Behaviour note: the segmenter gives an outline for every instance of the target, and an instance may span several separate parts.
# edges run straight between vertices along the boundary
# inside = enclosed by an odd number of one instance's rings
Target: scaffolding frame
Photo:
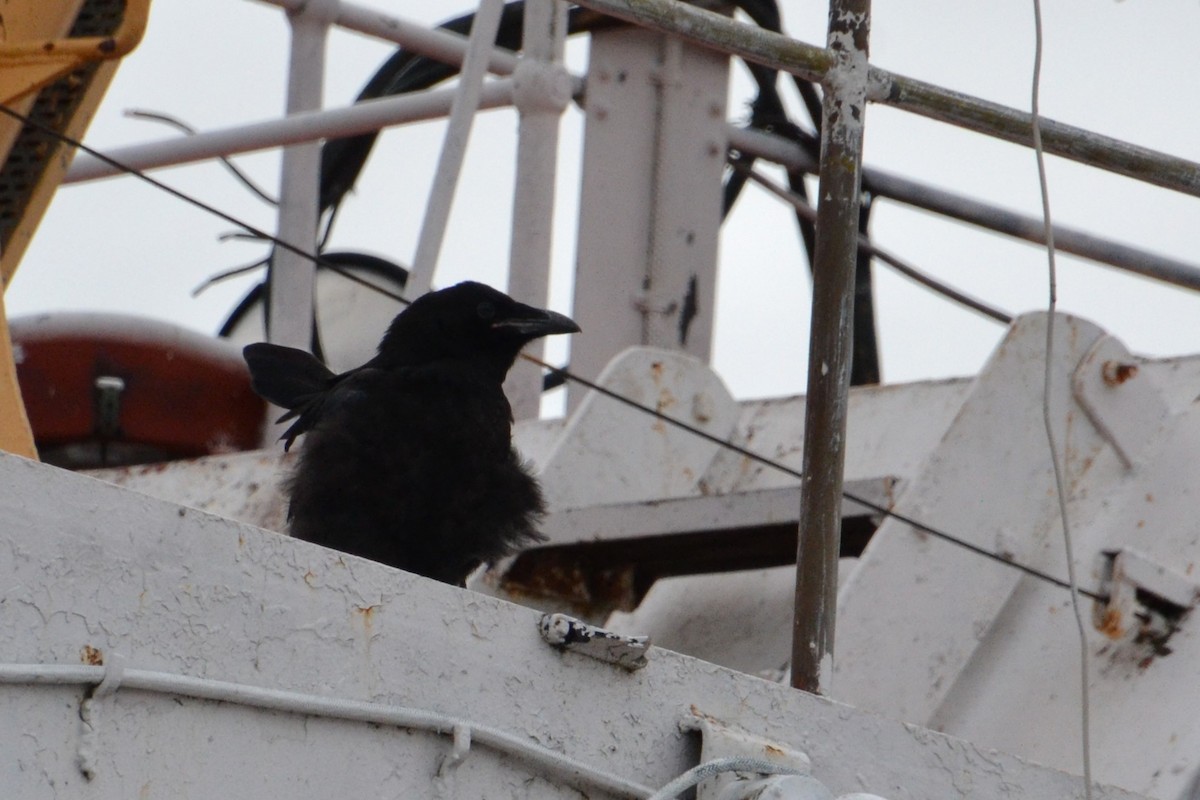
[[[807,44],[677,0],[575,0],[581,7],[820,84],[825,90],[821,159],[815,164],[793,145],[766,134],[731,131],[730,138],[740,150],[821,175],[810,354],[793,667],[793,685],[820,692],[832,658],[834,614],[853,295],[853,270],[857,241],[863,129],[867,102],[880,103],[1020,145],[1032,146],[1032,119],[1028,113],[882,70],[867,61],[870,0],[831,0],[829,37],[825,48]],[[254,0],[285,9],[293,29],[287,119],[113,152],[114,160],[141,170],[285,144],[279,231],[280,239],[316,255],[317,139],[357,133],[407,121],[451,115],[445,141],[465,144],[470,115],[451,113],[458,103],[481,109],[519,102],[513,80],[463,79],[456,88],[418,96],[371,101],[349,109],[319,111],[324,37],[332,24],[382,38],[453,65],[471,61],[471,40],[336,0]],[[1043,118],[1040,123],[1045,152],[1178,192],[1200,198],[1200,164]],[[1043,242],[1040,221],[867,169],[880,194],[1030,241]],[[1060,249],[1175,284],[1200,290],[1200,271],[1194,266],[1060,227],[1055,234]],[[305,343],[312,319],[312,260],[279,269],[272,283],[272,320],[287,320],[271,339],[292,345]],[[557,39],[540,39],[531,58],[484,46],[486,70],[504,77],[524,69],[526,80],[540,76],[561,93],[564,73]],[[546,214],[553,204],[553,169],[547,174],[537,158],[521,158],[514,222],[526,228],[531,215]],[[523,282],[544,293],[550,252],[544,239],[517,240],[525,234],[514,228],[513,254],[524,254]],[[550,141],[564,102],[559,98],[539,110],[540,122],[522,126],[521,147],[531,135]],[[88,180],[116,173],[112,166],[80,156],[66,182]],[[528,8],[538,8],[542,27],[554,27],[548,12],[561,0],[527,0]],[[449,202],[434,204],[440,219],[426,219],[429,230],[444,226]],[[577,96],[583,79],[567,75],[570,90]],[[422,265],[426,286],[433,265]]]

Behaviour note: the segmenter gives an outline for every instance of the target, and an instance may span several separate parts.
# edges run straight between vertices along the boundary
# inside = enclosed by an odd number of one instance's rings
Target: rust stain
[[[785,756],[785,752],[782,748],[769,744],[765,744],[764,749],[768,756],[775,757],[781,757]]]
[[[543,601],[550,599],[563,603],[580,615],[585,617],[611,613],[614,609],[632,611],[640,599],[637,589],[635,571],[629,564],[602,565],[589,564],[577,555],[548,549],[541,551],[529,551],[517,559],[500,579],[500,589],[514,597]]]
[[[314,582],[318,576],[311,570],[307,570],[303,576],[303,580],[310,586],[315,586]]]
[[[1138,367],[1136,364],[1120,362],[1110,360],[1104,362],[1101,368],[1102,379],[1106,385],[1113,387],[1124,383],[1137,375]]]
[[[361,617],[366,634],[370,635],[373,627],[373,619],[377,610],[381,609],[381,605],[377,604],[373,604],[365,606],[354,606],[354,612]]]
[[[1121,613],[1118,610],[1111,608],[1107,608],[1097,626],[1097,629],[1103,634],[1111,639],[1121,639],[1125,632]]]
[[[662,380],[664,369],[662,362],[657,362],[652,362],[650,369],[653,379],[656,383]]]
[[[83,664],[94,666],[103,666],[104,660],[102,651],[90,645],[85,645],[81,650],[81,660]]]
[[[1145,500],[1150,503],[1154,502],[1154,496],[1153,494],[1148,492],[1145,496]]]

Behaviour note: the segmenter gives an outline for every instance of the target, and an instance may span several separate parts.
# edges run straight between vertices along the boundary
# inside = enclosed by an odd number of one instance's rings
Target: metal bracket
[[[684,732],[697,731],[701,734],[701,764],[717,759],[736,757],[765,761],[792,770],[796,775],[805,776],[811,771],[811,761],[806,754],[787,745],[763,738],[737,727],[727,724],[702,713],[693,706],[690,713],[681,720],[680,727]],[[705,779],[697,789],[697,800],[721,800],[730,796],[742,796],[737,784],[746,784],[746,776],[735,773],[721,773]],[[754,775],[750,779],[757,780],[762,776]]]
[[[561,613],[543,615],[539,627],[543,639],[557,648],[583,654],[604,662],[611,663],[631,671],[641,669],[647,665],[646,653],[651,645],[649,636],[624,636],[598,627]]]
[[[1165,647],[1167,639],[1173,634],[1183,616],[1200,600],[1200,584],[1132,549],[1123,548],[1118,550],[1103,551],[1100,555],[1101,590],[1108,596],[1108,603],[1094,605],[1093,621],[1097,629],[1113,640],[1131,640],[1150,644],[1158,655],[1170,652]]]
[[[1169,413],[1166,403],[1154,385],[1145,377],[1139,378],[1139,369],[1135,357],[1114,337],[1106,335],[1100,338],[1080,361],[1072,378],[1073,394],[1097,430],[1110,443],[1126,468],[1132,468],[1139,455],[1157,434]]]
[[[118,29],[110,35],[63,38],[48,38],[0,43],[0,66],[4,75],[0,80],[0,103],[9,104],[45,86],[85,64],[96,61],[119,59],[133,50],[143,37],[148,17],[150,0],[126,0],[122,21]],[[38,4],[29,4],[29,11],[5,8],[5,15],[58,13],[59,9],[48,9]],[[19,28],[21,20],[4,22]],[[60,4],[65,8],[70,4]]]

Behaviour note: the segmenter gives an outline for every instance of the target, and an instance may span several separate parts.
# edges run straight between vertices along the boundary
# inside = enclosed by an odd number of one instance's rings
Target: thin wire
[[[191,297],[196,297],[206,290],[219,283],[254,271],[270,264],[270,258],[263,258],[251,263],[227,269],[215,275],[209,277],[191,291]]]
[[[182,201],[243,229],[253,235],[301,256],[354,282],[407,306],[412,302],[398,294],[364,279],[316,254],[312,254],[158,180],[42,123],[32,120],[0,103],[0,113],[39,129],[127,174],[136,177]],[[801,472],[663,413],[657,409],[642,404],[589,380],[526,353],[520,353],[521,357],[571,381],[770,468],[797,479],[803,478]],[[1009,566],[1028,575],[1064,589],[1072,588],[1070,583],[1045,572],[990,551],[843,489],[843,497],[876,513],[904,523],[919,531],[956,545],[995,562]],[[1079,588],[1080,593],[1098,602],[1107,602],[1107,595]]]
[[[197,135],[197,131],[193,126],[171,115],[161,112],[138,109],[129,109],[124,112],[127,117],[157,122],[173,127],[189,136]],[[279,205],[278,200],[263,189],[228,158],[220,155],[217,159],[250,191],[268,204],[275,207]]]
[[[1033,0],[1035,31],[1035,52],[1031,96],[1031,123],[1040,189],[1048,264],[1048,309],[1045,352],[1044,385],[1042,402],[1043,420],[1053,468],[1058,506],[1062,525],[1071,602],[1079,639],[1080,650],[1082,767],[1086,800],[1092,800],[1088,642],[1082,614],[1068,511],[1064,475],[1054,434],[1051,406],[1055,322],[1057,302],[1057,272],[1050,202],[1040,124],[1040,85],[1044,40],[1040,0]]]
[[[802,479],[802,472],[668,415],[652,407],[643,405],[608,388],[522,352],[521,357],[582,386],[738,454],[797,479]],[[1069,582],[966,541],[844,489],[841,496],[871,511],[909,525],[919,531],[957,545],[974,553],[1064,589],[1071,588]],[[1099,602],[1107,602],[1107,595],[1080,588],[1080,593]]]
[[[315,254],[282,239],[192,196],[185,193],[143,172],[121,162],[88,145],[53,128],[18,112],[4,104],[0,104],[0,113],[58,139],[65,144],[78,149],[127,174],[131,175],[192,206],[198,208],[242,229],[257,238],[271,242],[276,246],[307,259],[324,268],[329,269],[352,281],[406,305],[410,302],[384,287],[378,286],[325,259],[319,254]]]
[[[1011,324],[1013,316],[968,295],[928,275],[888,252],[874,245],[868,238],[860,236],[857,247],[861,252],[878,259],[902,274],[953,301],[1005,325]],[[807,221],[816,223],[817,212],[797,194],[778,185],[758,172],[730,158],[729,163],[732,168],[793,207],[796,213]]]

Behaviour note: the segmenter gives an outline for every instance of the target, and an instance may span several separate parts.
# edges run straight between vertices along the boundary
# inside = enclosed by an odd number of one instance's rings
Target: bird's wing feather
[[[285,451],[289,450],[295,438],[313,429],[324,420],[336,417],[344,420],[347,415],[353,416],[356,407],[369,397],[372,387],[380,379],[381,371],[369,368],[360,368],[335,377],[323,390],[308,395],[301,404],[292,409],[278,421],[283,421],[294,417],[295,421],[280,438],[285,442]]]

